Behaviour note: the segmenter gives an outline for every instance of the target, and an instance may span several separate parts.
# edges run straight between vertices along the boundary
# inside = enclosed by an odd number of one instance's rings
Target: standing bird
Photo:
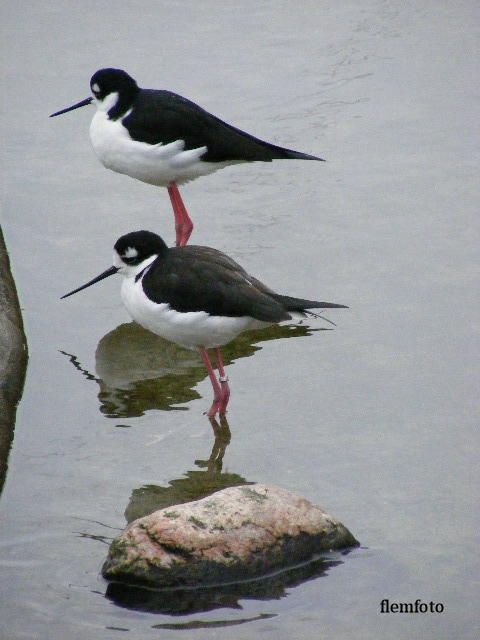
[[[120,237],[114,245],[114,265],[87,283],[61,297],[65,298],[117,272],[124,276],[121,289],[122,300],[132,319],[145,328],[168,340],[190,349],[199,349],[214,389],[214,401],[206,415],[225,414],[230,394],[220,349],[244,330],[260,328],[292,318],[291,313],[316,315],[306,310],[314,308],[347,308],[343,305],[300,299],[278,294],[250,275],[229,256],[213,248],[192,245],[168,248],[162,238],[150,231],[136,231]],[[207,351],[210,347],[214,349],[219,375],[217,379]]]
[[[105,167],[153,185],[167,187],[175,216],[176,244],[181,247],[188,242],[193,226],[177,186],[235,163],[259,161],[269,162],[275,159],[323,160],[315,156],[277,146],[259,139],[224,122],[186,98],[166,90],[141,89],[130,75],[119,69],[107,68],[97,71],[91,78],[90,85],[93,96],[50,115],[53,117],[94,102],[97,109],[90,126],[90,138],[95,152]]]

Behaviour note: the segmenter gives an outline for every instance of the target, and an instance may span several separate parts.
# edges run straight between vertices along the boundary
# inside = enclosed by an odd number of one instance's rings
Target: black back
[[[301,299],[277,294],[249,274],[235,261],[223,253],[212,248],[192,245],[166,249],[144,273],[142,283],[145,294],[153,301],[159,303],[168,303],[174,310],[182,312],[203,311],[211,315],[233,317],[248,316],[265,322],[277,322],[291,318],[289,311],[303,312],[310,308],[339,307],[343,305]]]
[[[133,110],[122,122],[134,139],[151,144],[161,143],[166,144],[180,139],[185,141],[185,150],[207,146],[207,151],[201,160],[212,162],[231,161],[271,161],[275,159],[294,159],[321,160],[321,158],[277,146],[259,139],[219,119],[188,99],[169,91],[142,89],[137,94],[132,104]]]
[[[284,307],[272,297],[254,285],[243,268],[223,253],[211,248],[192,245],[181,247],[173,247],[156,259],[151,268],[146,271],[142,281],[143,290],[150,299],[158,303],[168,303],[172,309],[182,312],[203,311],[211,315],[234,317],[248,316],[268,322],[276,322],[291,318]]]

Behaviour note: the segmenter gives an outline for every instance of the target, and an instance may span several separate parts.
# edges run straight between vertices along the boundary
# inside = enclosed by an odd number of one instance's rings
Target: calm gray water
[[[478,466],[475,378],[478,373],[478,300],[476,296],[478,235],[478,14],[476,2],[366,0],[362,3],[307,0],[303,2],[184,0],[131,3],[105,1],[20,3],[10,0],[3,6],[3,136],[5,140],[3,225],[26,323],[30,358],[0,510],[1,628],[5,639],[251,639],[372,638],[445,640],[476,637],[478,618],[478,493],[473,475]],[[243,338],[229,347],[227,356],[232,395],[228,417],[231,435],[216,438],[203,412],[210,404],[211,389],[196,355],[149,337],[131,325],[119,299],[119,279],[111,279],[63,302],[58,297],[110,266],[113,242],[124,232],[147,227],[173,240],[173,218],[166,192],[105,170],[95,158],[87,136],[92,107],[49,120],[48,114],[87,96],[91,73],[103,66],[125,67],[143,86],[169,88],[193,99],[221,117],[261,137],[328,158],[327,164],[291,162],[230,168],[182,189],[196,227],[191,241],[221,248],[278,291],[348,304],[349,310],[328,313],[336,328],[319,320],[297,330],[285,328]],[[177,615],[111,600],[99,572],[111,538],[149,504],[198,493],[202,483],[213,488],[247,480],[283,485],[324,506],[350,528],[363,545],[325,570],[253,596],[242,593],[218,595],[217,607]],[[380,600],[442,602],[443,614],[380,614]]]

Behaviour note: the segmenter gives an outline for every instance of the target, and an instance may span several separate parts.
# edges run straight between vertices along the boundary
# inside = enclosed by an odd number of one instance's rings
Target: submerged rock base
[[[196,586],[248,580],[307,561],[320,552],[349,548],[359,544],[345,526],[322,509],[290,491],[275,486],[259,484],[226,488],[200,500],[165,508],[134,521],[112,542],[107,559],[102,567],[102,575],[108,580],[155,587]]]

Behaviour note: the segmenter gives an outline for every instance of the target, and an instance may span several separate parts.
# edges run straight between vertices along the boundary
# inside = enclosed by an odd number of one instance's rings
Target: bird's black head
[[[60,110],[50,115],[51,118],[68,112],[89,104],[96,100],[97,106],[104,104],[105,111],[108,107],[108,117],[115,120],[122,116],[132,105],[137,94],[140,90],[135,80],[124,71],[119,69],[109,68],[105,68],[97,71],[92,77],[90,83],[90,87],[94,97],[89,97],[69,107]],[[104,102],[105,98],[112,95],[118,94],[113,100],[109,98],[106,104]]]
[[[154,255],[162,255],[169,249],[161,237],[154,233],[149,231],[141,230],[142,231],[131,232],[119,238],[115,244],[114,249],[120,261],[129,267],[135,267],[147,259]]]
[[[123,100],[127,100],[131,103],[139,89],[137,83],[131,76],[121,69],[109,68],[104,68],[95,72],[90,81],[90,87],[93,94],[97,100],[102,101],[108,95],[116,91]]]
[[[112,275],[119,273],[126,277],[130,277],[137,276],[139,270],[138,265],[151,258],[150,263],[154,262],[154,257],[162,255],[169,249],[161,237],[154,233],[144,230],[129,233],[119,238],[114,246],[115,251],[114,256],[114,265],[85,284],[62,296],[62,298],[68,297]]]

